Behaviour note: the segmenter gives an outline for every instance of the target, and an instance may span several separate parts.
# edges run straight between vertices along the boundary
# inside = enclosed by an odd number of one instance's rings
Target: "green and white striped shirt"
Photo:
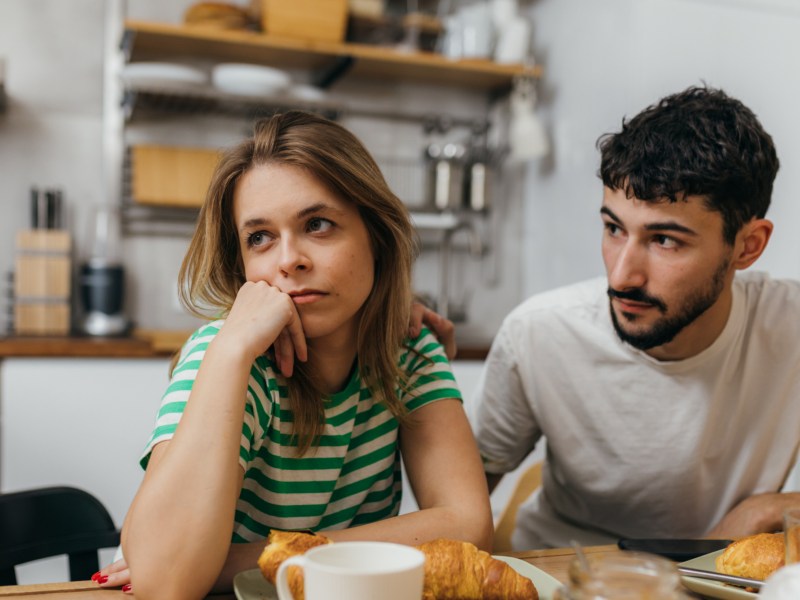
[[[236,508],[233,543],[263,540],[272,528],[284,530],[335,530],[373,522],[398,514],[402,491],[397,419],[363,385],[356,369],[344,389],[326,398],[324,431],[319,444],[299,458],[291,442],[293,416],[288,403],[288,390],[272,359],[262,356],[251,366],[238,461],[246,474]],[[398,395],[409,412],[436,400],[461,397],[442,347],[430,332],[426,329],[399,352],[399,364],[408,377],[409,392],[397,388]],[[200,327],[185,344],[160,408],[154,430],[141,459],[145,469],[154,445],[172,437],[180,420],[206,349],[224,321],[216,321]],[[198,474],[202,472],[202,457],[198,457]]]

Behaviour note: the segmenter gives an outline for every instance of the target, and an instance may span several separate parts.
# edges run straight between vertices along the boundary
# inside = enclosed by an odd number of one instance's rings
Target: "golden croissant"
[[[715,563],[717,571],[726,574],[760,580],[764,580],[775,571],[784,565],[785,555],[785,547],[782,533],[761,533],[739,539],[728,546],[716,559]]]
[[[538,593],[532,581],[516,572],[513,568],[469,543],[453,540],[439,539],[417,546],[426,555],[423,600],[538,600]],[[281,562],[290,556],[303,553],[312,547],[331,542],[328,537],[304,533],[272,531],[267,544],[258,561],[259,568],[267,581],[274,584],[277,571]],[[289,569],[288,582],[294,598],[298,600],[304,600],[302,577],[296,569]]]

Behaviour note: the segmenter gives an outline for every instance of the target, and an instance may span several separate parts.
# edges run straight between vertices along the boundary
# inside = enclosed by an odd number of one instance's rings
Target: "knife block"
[[[71,323],[71,236],[67,231],[59,230],[38,229],[19,231],[16,237],[16,251],[14,289],[14,332],[19,335],[66,335],[70,333]]]

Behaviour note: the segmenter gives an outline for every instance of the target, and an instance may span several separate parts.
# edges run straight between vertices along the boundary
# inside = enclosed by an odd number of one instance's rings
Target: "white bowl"
[[[235,63],[222,63],[213,68],[211,77],[213,85],[219,89],[229,93],[252,96],[267,96],[283,92],[291,85],[291,78],[287,73],[281,70],[265,66]]]

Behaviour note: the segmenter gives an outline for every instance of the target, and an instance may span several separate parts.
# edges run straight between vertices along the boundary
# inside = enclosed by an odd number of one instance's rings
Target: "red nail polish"
[[[97,579],[97,583],[102,584],[106,583],[108,580],[108,576],[104,575],[102,575]]]
[[[93,582],[97,582],[101,576],[101,573],[98,571],[92,575],[91,579]]]
[[[126,584],[122,586],[122,592],[124,593],[128,593],[130,592],[132,588],[131,584]]]

